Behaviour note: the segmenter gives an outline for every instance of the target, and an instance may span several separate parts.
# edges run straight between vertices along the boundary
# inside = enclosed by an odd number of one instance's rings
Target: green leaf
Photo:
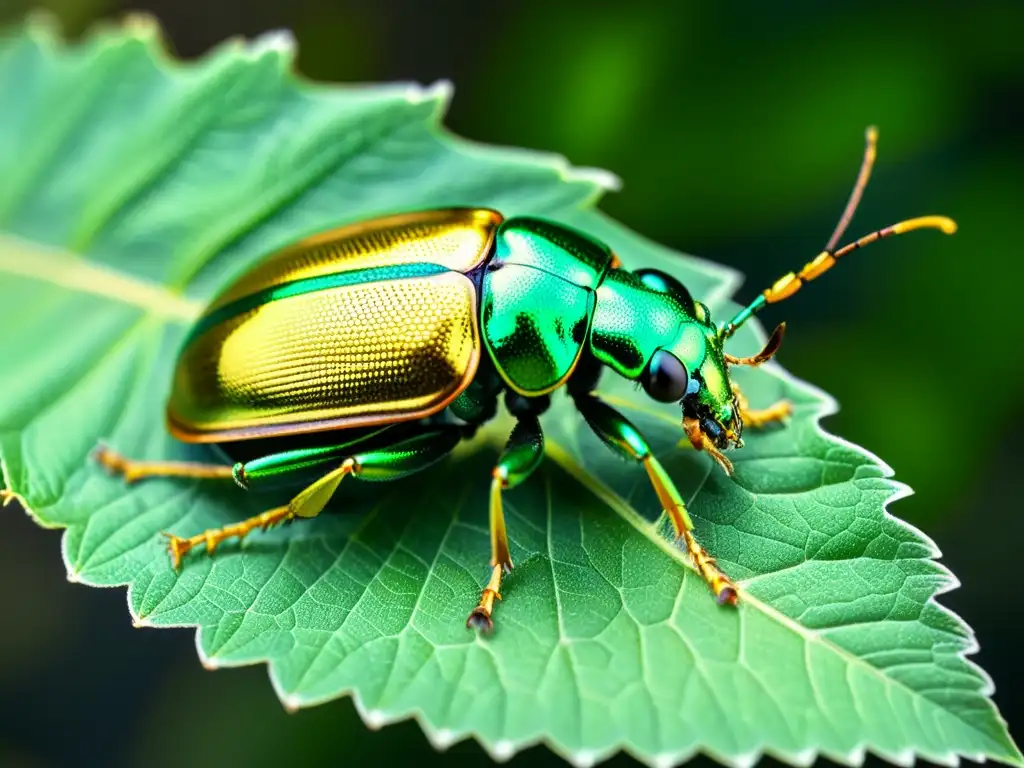
[[[130,611],[140,626],[198,626],[198,653],[210,668],[267,661],[273,685],[289,709],[351,694],[370,726],[415,716],[438,747],[472,735],[498,758],[541,740],[581,765],[623,748],[653,766],[677,763],[698,750],[737,765],[766,753],[803,765],[819,754],[852,763],[869,750],[901,764],[915,755],[949,764],[959,755],[1024,764],[991,701],[991,681],[964,656],[976,648],[969,627],[933,599],[955,585],[928,538],[886,513],[886,505],[906,491],[878,459],[818,428],[833,401],[772,365],[738,373],[756,407],[787,396],[797,407],[790,425],[750,435],[732,480],[680,443],[679,414],[641,399],[629,384],[607,375],[600,388],[645,431],[687,498],[701,539],[743,589],[738,609],[718,608],[684,557],[668,543],[658,504],[640,468],[620,462],[597,442],[561,395],[544,419],[551,451],[538,476],[508,495],[508,523],[516,569],[506,583],[493,636],[479,638],[462,624],[487,575],[486,479],[510,423],[500,418],[434,472],[392,485],[357,484],[345,489],[339,511],[223,547],[215,557],[191,556],[179,575],[172,570],[158,532],[189,534],[255,514],[273,502],[224,484],[156,480],[126,487],[87,459],[99,438],[131,457],[212,460],[207,448],[177,444],[163,430],[163,410],[175,351],[191,321],[219,286],[274,248],[322,228],[397,210],[468,203],[556,217],[607,240],[630,266],[657,266],[678,275],[720,315],[734,310],[735,273],[644,241],[592,208],[614,179],[604,172],[576,170],[553,156],[475,145],[445,133],[439,124],[450,91],[447,86],[330,87],[301,82],[290,72],[291,44],[283,35],[226,44],[195,65],[176,64],[162,54],[154,25],[136,20],[65,47],[46,27],[31,23],[0,39],[0,294],[6,324],[0,344],[0,455],[5,485],[42,525],[66,528],[62,550],[70,579],[97,586],[128,585]],[[753,325],[735,343],[736,355],[753,351],[765,336]]]

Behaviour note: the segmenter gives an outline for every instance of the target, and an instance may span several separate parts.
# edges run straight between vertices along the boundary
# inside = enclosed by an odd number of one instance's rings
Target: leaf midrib
[[[885,685],[900,688],[912,695],[915,700],[921,700],[951,716],[980,735],[985,741],[1000,752],[1005,751],[1004,746],[993,739],[991,735],[949,710],[943,708],[937,703],[902,681],[888,676],[882,670],[818,633],[802,625],[744,590],[741,595],[741,601],[763,613],[766,617],[796,634],[808,643],[813,642],[833,652],[847,663],[848,667],[855,666],[865,669]],[[696,574],[696,567],[676,549],[658,535],[655,528],[628,502],[589,473],[584,467],[574,460],[569,452],[554,440],[547,440],[545,453],[577,480],[583,486],[635,528],[637,532],[656,545],[666,554]]]
[[[77,293],[98,296],[143,310],[144,314],[167,321],[192,322],[201,314],[203,307],[200,303],[186,298],[162,285],[128,273],[103,266],[76,253],[56,247],[45,246],[9,233],[0,232],[0,272],[32,279]]]

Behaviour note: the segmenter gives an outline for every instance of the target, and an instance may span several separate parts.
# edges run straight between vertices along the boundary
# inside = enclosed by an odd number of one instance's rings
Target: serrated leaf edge
[[[372,729],[411,719],[416,721],[432,745],[440,751],[471,736],[495,761],[506,761],[518,752],[541,743],[579,768],[586,768],[621,751],[660,768],[676,765],[700,753],[734,768],[750,768],[765,754],[801,767],[812,764],[821,754],[851,767],[861,765],[867,752],[903,766],[913,766],[920,753],[912,749],[888,756],[863,742],[844,755],[813,749],[790,753],[765,747],[739,755],[725,755],[703,747],[649,758],[622,741],[603,750],[569,751],[546,736],[521,741],[499,740],[492,745],[473,733],[434,728],[420,707],[394,716],[366,706],[355,688],[342,689],[323,701],[310,701],[285,693],[276,677],[273,660],[222,663],[207,657],[201,646],[199,624],[165,624],[161,628],[195,628],[196,652],[205,669],[266,664],[272,687],[287,712],[349,696],[364,723]],[[561,154],[487,145],[453,135],[442,123],[454,93],[451,81],[440,80],[427,87],[414,83],[394,83],[395,88],[404,88],[407,102],[414,104],[433,99],[436,103],[431,125],[440,140],[469,155],[485,153],[489,156],[550,167],[563,181],[590,184],[594,191],[578,205],[582,208],[596,204],[604,192],[620,190],[622,181],[615,174],[601,169],[575,167]],[[838,403],[829,394],[797,378],[773,362],[761,367],[781,380],[816,397],[818,404],[813,417],[818,435],[860,454],[878,466],[894,491],[883,503],[883,515],[918,537],[934,561],[942,555],[935,543],[916,527],[890,514],[889,505],[914,493],[909,487],[892,479],[893,469],[875,454],[821,428],[821,419],[838,412]],[[158,21],[147,13],[130,13],[118,26],[105,21],[94,26],[89,37],[126,31],[147,44],[163,65],[182,67],[188,64],[172,57]],[[269,51],[277,51],[283,64],[293,62],[296,43],[289,30],[271,30],[249,41],[238,35],[221,42],[204,59],[233,52],[255,59]],[[968,646],[958,654],[983,680],[982,694],[994,710],[990,697],[996,688],[988,673],[965,658],[980,650],[973,630],[957,615],[935,599],[961,584],[943,564],[937,563],[947,582],[927,599],[955,618],[968,633]],[[27,34],[56,52],[60,46],[60,23],[54,15],[44,10],[27,15],[23,28]],[[744,600],[803,637],[825,643],[845,657],[871,668],[891,682],[880,670],[746,594]],[[126,273],[114,273],[110,276],[143,291],[158,290],[164,300],[179,299],[184,304],[164,307],[168,314],[188,321],[195,316],[196,303]],[[737,270],[696,257],[689,257],[724,280],[706,299],[710,307],[730,297],[744,279]],[[132,604],[133,583],[100,584],[89,581],[74,570],[67,549],[68,533],[61,538],[61,554],[69,582],[111,588],[126,586],[127,607],[136,628],[156,626],[135,614]],[[667,554],[693,570],[692,564],[655,533],[654,526],[637,524],[642,518],[628,503],[607,490],[632,515],[622,514],[618,503],[612,504],[623,517]],[[0,476],[7,487],[2,502],[15,499],[37,524],[50,529],[66,527],[45,522],[12,487],[7,463],[0,457]],[[20,274],[124,301],[124,297],[83,285],[69,285],[53,276],[18,270]],[[962,757],[984,764],[987,755],[949,752],[928,759],[956,767]],[[291,74],[297,86],[312,90],[327,87],[337,93],[341,86],[312,83],[293,70]],[[56,260],[86,261],[70,252],[55,249],[47,255]],[[756,320],[753,327],[762,341],[767,337]],[[1007,764],[1024,766],[1024,757],[1017,749],[1016,761]],[[0,257],[0,270],[16,271]],[[358,89],[372,85],[348,84],[345,89]],[[17,239],[0,232],[0,242]],[[995,711],[996,719],[1005,726],[1006,721]]]
[[[420,707],[392,716],[379,709],[367,708],[359,691],[351,686],[322,699],[309,699],[286,692],[277,679],[274,660],[226,662],[208,657],[201,645],[201,626],[193,623],[179,624],[161,624],[158,628],[193,628],[197,655],[203,667],[210,670],[266,664],[271,685],[286,711],[293,712],[349,696],[363,721],[372,730],[411,719],[415,721],[435,748],[442,750],[468,738],[475,740],[493,760],[501,762],[530,747],[543,745],[579,768],[587,768],[621,751],[659,768],[669,768],[702,753],[732,768],[750,768],[766,755],[797,766],[809,766],[822,755],[845,765],[861,766],[868,752],[901,766],[914,766],[920,753],[912,749],[886,755],[864,741],[846,753],[834,753],[828,750],[810,749],[791,753],[766,747],[738,755],[726,755],[704,748],[650,757],[634,750],[626,742],[618,742],[603,750],[571,751],[545,736],[518,741],[502,740],[490,743],[471,732],[434,727]],[[883,505],[883,514],[918,537],[934,561],[942,554],[931,538],[910,524],[893,516],[888,505],[914,493],[910,487],[890,479],[894,473],[889,465],[870,451],[824,430],[820,423],[821,419],[838,412],[838,402],[827,393],[789,373],[774,362],[763,368],[787,384],[812,394],[819,402],[813,417],[818,434],[837,444],[861,454],[877,465],[891,485],[893,492]],[[655,531],[630,504],[588,475],[555,443],[551,458],[615,510],[625,520],[668,555],[693,571],[693,565]],[[868,668],[891,684],[903,686],[872,665],[794,621],[751,595],[743,593],[744,601],[805,639],[824,644],[848,661]],[[126,601],[133,625],[138,628],[158,627],[135,613],[132,604],[133,584],[98,584],[81,577],[73,568],[66,546],[66,534],[62,539],[61,553],[69,582],[95,587],[126,587]],[[974,632],[958,615],[939,603],[940,608],[954,617],[968,633],[968,646],[959,654],[983,681],[982,696],[989,697],[995,690],[994,682],[987,672],[965,658],[980,650]],[[961,757],[982,764],[989,758],[983,753],[957,753],[950,750],[938,755],[930,755],[927,759],[949,766],[958,766]],[[959,580],[941,564],[936,563],[947,580],[926,602],[937,603],[938,597],[960,586]],[[17,493],[9,492],[35,520],[39,518]],[[0,459],[0,469],[5,483],[10,486],[6,465]],[[756,328],[759,337],[767,338],[759,324]],[[995,711],[996,719],[1005,726],[1007,722]],[[921,695],[908,688],[913,696]]]

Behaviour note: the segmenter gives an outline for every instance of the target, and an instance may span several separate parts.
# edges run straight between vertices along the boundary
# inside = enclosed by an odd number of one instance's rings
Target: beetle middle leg
[[[167,534],[173,565],[177,569],[183,556],[196,547],[204,545],[208,554],[212,554],[221,542],[234,538],[241,539],[257,528],[264,529],[298,518],[312,518],[319,514],[330,500],[342,481],[348,476],[371,481],[388,481],[398,479],[427,468],[449,454],[463,437],[462,428],[450,426],[431,429],[397,441],[372,448],[349,444],[335,447],[300,449],[275,454],[235,466],[234,477],[244,489],[261,484],[278,484],[290,476],[308,475],[310,468],[328,464],[334,467],[305,487],[286,505],[221,528],[208,530],[189,538]],[[347,453],[340,461],[338,456]]]
[[[639,462],[643,465],[662,506],[672,522],[677,538],[677,542],[681,542],[701,576],[709,585],[719,604],[735,604],[737,600],[737,587],[716,565],[715,561],[695,538],[692,532],[694,527],[681,496],[663,467],[655,458],[644,437],[635,426],[617,411],[594,395],[577,393],[573,396],[576,407],[599,438],[614,451],[625,458]]]
[[[491,616],[495,600],[500,598],[500,586],[503,573],[511,572],[513,566],[509,549],[502,502],[502,491],[515,487],[527,479],[542,461],[544,448],[543,433],[536,413],[530,412],[520,415],[503,452],[492,472],[489,521],[491,544],[491,575],[477,606],[470,614],[466,623],[468,628],[485,631],[493,629]]]

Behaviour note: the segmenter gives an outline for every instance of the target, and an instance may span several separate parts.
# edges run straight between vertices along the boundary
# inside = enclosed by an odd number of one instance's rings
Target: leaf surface
[[[159,531],[187,535],[262,511],[276,499],[244,494],[231,484],[155,481],[125,487],[86,458],[99,439],[137,458],[213,460],[210,449],[173,442],[162,426],[171,365],[188,326],[220,285],[278,246],[326,227],[405,209],[470,204],[561,219],[609,242],[628,267],[654,266],[677,275],[720,316],[734,310],[732,271],[658,247],[603,216],[592,206],[615,179],[604,172],[573,169],[554,156],[471,144],[440,128],[448,86],[330,87],[301,82],[291,72],[291,42],[280,35],[226,44],[193,66],[169,61],[151,24],[138,21],[65,47],[47,28],[31,24],[0,39],[0,300],[7,311],[0,347],[0,457],[5,485],[42,525],[65,528],[63,554],[70,579],[98,586],[128,585],[130,611],[141,626],[197,626],[199,655],[211,667],[265,662],[284,705],[298,708],[350,694],[371,726],[414,715],[437,746],[473,735],[497,758],[540,740],[582,765],[624,748],[650,765],[671,765],[700,750],[729,763],[745,763],[765,752],[802,765],[818,754],[853,763],[868,749],[901,764],[916,755],[947,764],[960,755],[1024,764],[990,699],[991,683],[964,655],[976,648],[969,627],[933,599],[956,584],[927,537],[886,513],[886,505],[906,491],[877,458],[822,431],[817,420],[835,407],[828,397],[771,365],[736,375],[757,407],[788,396],[797,407],[790,425],[749,435],[731,480],[682,444],[678,412],[652,404],[609,374],[599,388],[645,432],[687,499],[701,539],[744,590],[739,609],[721,609],[665,535],[667,527],[641,468],[623,463],[599,444],[562,395],[544,417],[550,456],[536,476],[506,497],[514,570],[504,589],[493,637],[479,638],[463,626],[488,572],[487,480],[511,422],[500,417],[436,470],[397,484],[348,486],[334,513],[224,546],[214,558],[190,557],[179,575],[171,569]],[[735,342],[736,355],[755,351],[764,335],[753,323]]]

